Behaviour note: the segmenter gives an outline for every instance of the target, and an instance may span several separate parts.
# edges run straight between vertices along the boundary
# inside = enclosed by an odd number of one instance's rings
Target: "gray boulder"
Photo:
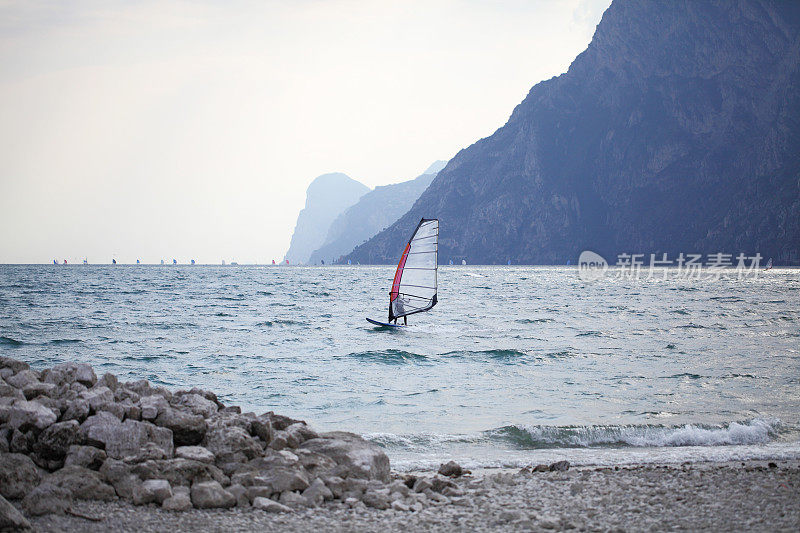
[[[209,430],[206,434],[202,445],[216,456],[218,462],[226,463],[231,462],[245,462],[262,454],[263,450],[257,439],[252,438],[243,428],[234,426],[235,427],[219,427]]]
[[[0,496],[0,531],[17,531],[30,529],[31,525],[23,515],[12,505],[7,501],[4,497]]]
[[[294,451],[302,465],[309,473],[312,477],[323,476],[332,471],[338,466],[336,462],[328,456],[306,449],[300,448]]]
[[[249,434],[252,434],[253,424],[257,419],[255,413],[241,413],[237,411],[226,410],[219,410],[216,414],[207,419],[207,424],[209,429],[219,429],[223,428],[236,427],[240,428]]]
[[[78,422],[74,420],[68,420],[68,421],[56,423],[45,429],[39,436],[37,441],[33,446],[33,451],[44,459],[51,461],[63,461],[71,446],[79,441],[79,434],[80,426]]]
[[[195,482],[214,481],[223,484],[230,483],[228,478],[216,465],[180,458],[161,461],[154,461],[142,464],[135,471],[142,479],[155,478],[162,478],[168,480],[173,487],[182,485],[188,486]]]
[[[110,501],[116,499],[115,489],[103,481],[99,473],[86,468],[74,465],[69,465],[53,473],[46,478],[46,482],[58,487],[69,490],[74,498],[78,499]]]
[[[97,382],[97,378],[91,366],[84,363],[78,364],[70,362],[66,362],[55,366],[42,372],[42,380],[46,382],[58,385],[65,384],[71,384],[77,382],[86,387],[91,387]]]
[[[66,403],[65,409],[61,417],[62,420],[75,420],[81,423],[86,420],[90,413],[90,407],[88,401],[81,399],[76,399],[74,400],[68,400]]]
[[[8,420],[9,427],[17,429],[23,432],[30,430],[41,431],[56,422],[57,416],[52,410],[35,401],[16,401],[9,411]]]
[[[229,492],[236,498],[236,507],[250,507],[250,500],[248,496],[248,491],[245,487],[240,484],[234,484],[225,489]]]
[[[166,406],[163,411],[159,414],[155,420],[156,425],[170,429],[173,435],[174,443],[177,446],[188,446],[200,444],[206,435],[207,425],[202,415],[192,413]],[[201,400],[206,401],[198,396]]]
[[[336,474],[342,477],[352,477],[368,479],[374,479],[387,482],[389,478],[390,467],[388,458],[381,448],[352,433],[342,432],[323,433],[319,438],[314,438],[306,441],[299,448],[328,456],[339,465]]]
[[[240,483],[245,486],[257,486],[262,487],[271,494],[287,491],[301,491],[306,489],[310,484],[307,473],[299,466],[294,467],[288,466],[275,466],[268,469],[260,471],[256,470],[244,472],[238,472],[231,477],[232,483]]]
[[[165,449],[161,446],[152,442],[146,442],[136,453],[130,456],[126,456],[123,460],[127,463],[132,464],[142,463],[148,461],[152,461],[168,459],[171,457]]]
[[[131,466],[119,460],[109,458],[104,462],[99,471],[99,473],[103,480],[112,485],[117,495],[121,498],[128,500],[132,499],[134,491],[141,481],[137,475],[133,474]]]
[[[115,416],[118,420],[122,421],[125,417],[125,405],[118,403],[110,402],[100,405],[97,409],[98,412],[103,411],[108,412]]]
[[[334,498],[333,494],[321,479],[316,478],[307,489],[304,490],[302,494],[309,502],[313,502],[316,506],[321,505],[323,501],[330,500]]]
[[[209,418],[218,412],[218,405],[213,401],[211,401],[198,394],[190,393],[175,395],[172,402],[173,407],[179,408],[183,411],[188,411],[196,415],[200,415],[204,418]]]
[[[175,449],[175,456],[179,458],[213,464],[215,461],[215,457],[213,453],[206,448],[201,446],[180,446]]]
[[[17,429],[14,429],[9,440],[9,452],[14,453],[29,454],[36,440],[36,436],[32,430],[23,433]]]
[[[265,497],[256,497],[252,504],[253,508],[267,512],[274,513],[289,513],[294,512],[292,508]]]
[[[120,420],[110,413],[105,411],[102,411],[86,418],[81,424],[81,435],[87,444],[97,447],[105,448],[105,441],[115,432],[116,432],[121,424]]]
[[[65,466],[72,465],[80,466],[94,470],[99,470],[107,458],[105,451],[92,446],[78,445],[71,445],[65,458]]]
[[[87,387],[91,387],[95,385],[97,381],[97,377],[90,365],[85,363],[75,365],[77,366],[75,374],[75,381]]]
[[[138,403],[141,410],[141,416],[142,420],[154,420],[169,407],[169,405],[162,395],[152,394],[154,395],[145,396],[140,398]]]
[[[30,368],[28,363],[18,360],[3,356],[0,356],[0,368],[6,368],[10,369],[13,373],[12,375],[24,370],[28,370]]]
[[[109,373],[105,373],[97,382],[96,385],[108,387],[110,389],[115,393],[119,386],[119,381],[115,375]]]
[[[94,411],[100,410],[101,406],[114,402],[114,394],[108,387],[100,386],[80,393],[79,397],[89,403],[91,409]]]
[[[0,455],[0,495],[6,498],[15,499],[21,499],[40,483],[42,476],[39,470],[31,459],[25,455],[13,453],[4,453]]]
[[[206,482],[194,483],[191,488],[191,500],[195,508],[201,509],[216,508],[228,508],[236,506],[236,498],[222,487],[217,481],[207,481]]]
[[[2,379],[0,379],[0,397],[4,398],[25,399],[23,392],[19,390],[19,389],[8,384]]]
[[[126,420],[121,423],[110,415],[101,423],[97,423],[90,426],[87,433],[87,442],[91,444],[100,443],[104,448],[109,457],[120,459],[135,455],[146,443],[151,443],[161,449],[167,458],[173,455],[173,438],[171,430],[143,422],[132,420]],[[85,423],[95,417],[90,417]]]
[[[84,363],[78,364],[71,362],[67,362],[55,366],[42,372],[42,381],[58,385],[66,384],[69,385],[77,382],[86,387],[91,387],[98,381],[90,365]]]
[[[252,422],[250,429],[252,435],[262,440],[265,444],[269,444],[271,442],[273,435],[273,430],[271,420],[269,417],[262,415],[255,418]]]
[[[38,373],[33,370],[27,369],[19,372],[5,379],[8,384],[18,389],[22,390],[27,386],[35,384],[40,382]]]
[[[382,492],[373,490],[367,490],[361,498],[362,502],[369,507],[384,510],[389,508],[390,504],[388,496]]]
[[[464,472],[463,468],[456,462],[452,460],[439,466],[438,472],[439,474],[450,477],[460,477]]]
[[[160,505],[166,500],[173,496],[172,490],[168,481],[161,479],[151,479],[145,481],[134,489],[133,496],[133,503],[136,505],[144,505],[150,503],[156,503]]]
[[[192,508],[192,502],[188,492],[178,492],[176,491],[172,497],[165,500],[162,504],[162,509],[170,511],[185,511]]]
[[[299,493],[291,491],[285,491],[281,493],[279,500],[280,503],[291,508],[313,507],[315,506],[314,502],[311,502]]]
[[[29,515],[35,516],[39,516],[47,514],[63,514],[65,510],[69,507],[72,501],[72,493],[67,489],[53,485],[49,483],[43,483],[31,491],[22,501],[22,506]]]
[[[22,390],[24,397],[29,400],[42,396],[53,396],[56,390],[56,386],[49,383],[36,382],[25,386]]]

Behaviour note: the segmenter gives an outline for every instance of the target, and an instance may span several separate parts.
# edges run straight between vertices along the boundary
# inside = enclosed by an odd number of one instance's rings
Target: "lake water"
[[[0,353],[42,368],[64,361],[89,362],[99,374],[112,371],[123,379],[144,379],[173,388],[199,386],[217,392],[222,401],[258,412],[269,410],[301,418],[320,430],[344,429],[361,433],[385,447],[396,469],[427,468],[451,457],[470,467],[513,466],[563,459],[585,464],[751,458],[800,458],[800,269],[775,269],[745,280],[729,277],[713,280],[607,278],[585,283],[571,267],[440,267],[438,305],[430,312],[409,317],[410,328],[389,331],[368,325],[365,316],[385,320],[392,267],[140,266],[4,266],[0,266]]]

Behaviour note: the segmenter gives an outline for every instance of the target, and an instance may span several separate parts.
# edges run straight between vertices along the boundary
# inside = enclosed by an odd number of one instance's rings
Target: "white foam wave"
[[[763,444],[776,440],[782,424],[777,420],[754,419],[746,422],[732,422],[718,426],[709,426],[689,424],[675,427],[646,425],[558,427],[546,426],[514,426],[491,431],[493,435],[501,437],[504,435],[521,446],[542,447],[588,447],[617,445],[622,446],[647,447],[682,446],[713,446]]]

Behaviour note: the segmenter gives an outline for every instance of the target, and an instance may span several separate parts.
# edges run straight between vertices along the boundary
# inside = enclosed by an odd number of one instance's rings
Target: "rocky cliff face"
[[[368,192],[369,188],[341,173],[332,173],[319,176],[308,186],[305,208],[300,211],[290,245],[285,257],[291,263],[307,263],[311,253],[323,244],[330,226],[334,219],[346,209],[356,203],[361,196]]]
[[[587,50],[578,56],[564,75],[536,84],[503,127],[461,152],[444,169],[406,215],[348,256],[363,263],[394,263],[411,230],[422,216],[440,218],[440,261],[465,257],[472,263],[563,263],[589,248],[613,261],[618,253],[760,253],[782,263],[799,263],[800,257],[800,3],[777,1],[616,0],[606,11]]]
[[[362,243],[390,225],[406,213],[447,162],[437,161],[428,168],[425,173],[412,180],[400,183],[377,187],[360,198],[358,202],[336,218],[331,225],[324,245],[311,254],[309,263],[318,264],[323,260],[329,264],[352,250],[356,246]]]

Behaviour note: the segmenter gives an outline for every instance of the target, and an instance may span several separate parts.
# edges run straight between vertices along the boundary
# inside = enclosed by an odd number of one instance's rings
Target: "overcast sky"
[[[535,83],[562,73],[585,47],[610,0],[508,1],[222,1],[216,2],[116,1],[0,1],[0,263],[78,261],[85,257],[92,263],[170,260],[266,262],[284,255],[309,183],[319,174],[341,171],[371,187],[413,178],[436,159],[446,159],[500,127]]]

